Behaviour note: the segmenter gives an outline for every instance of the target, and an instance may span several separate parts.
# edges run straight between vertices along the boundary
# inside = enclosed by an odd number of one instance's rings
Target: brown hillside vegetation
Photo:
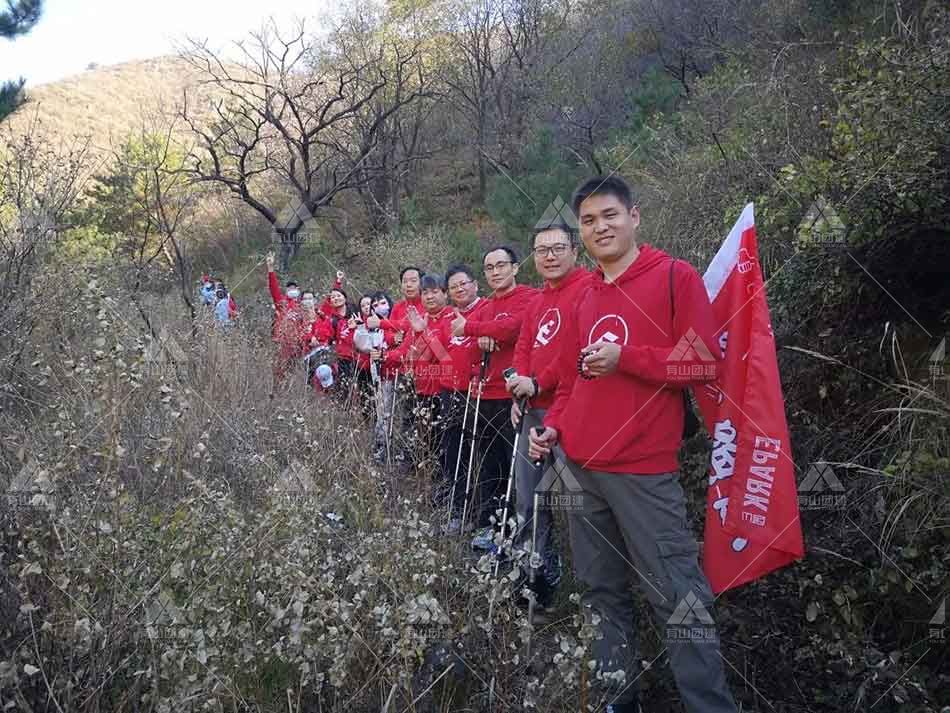
[[[115,144],[130,133],[141,130],[143,121],[151,114],[162,109],[170,110],[181,101],[183,91],[195,85],[198,73],[180,57],[165,56],[92,69],[59,81],[38,86],[27,91],[27,100],[9,120],[14,133],[36,116],[43,133],[51,137],[90,137],[93,153],[108,154]]]

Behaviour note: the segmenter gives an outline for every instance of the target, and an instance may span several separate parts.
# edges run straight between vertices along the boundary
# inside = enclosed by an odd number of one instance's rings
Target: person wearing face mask
[[[407,311],[411,306],[419,313],[424,312],[420,294],[420,282],[424,272],[416,266],[407,266],[400,271],[400,288],[404,298],[393,305],[390,313],[384,317],[370,318],[368,325],[371,328],[382,328],[392,330],[395,336],[396,344],[400,344],[411,327],[407,319]]]
[[[381,328],[381,338],[374,340],[374,346],[369,355],[376,363],[375,371],[377,382],[374,386],[374,398],[379,400],[379,405],[376,409],[377,416],[374,429],[375,441],[374,459],[378,463],[384,463],[396,448],[396,444],[389,443],[392,416],[394,379],[399,366],[386,361],[385,356],[389,349],[396,346],[393,329]],[[378,291],[372,295],[371,306],[372,314],[383,321],[388,317],[392,308],[392,300],[384,291]]]
[[[372,313],[372,293],[362,295],[359,301],[356,317],[357,327],[354,333],[355,361],[356,387],[361,399],[363,416],[367,420],[372,419],[374,392],[370,369],[370,359],[369,352],[359,347],[370,339],[368,334],[361,338],[360,335],[369,331],[366,322]]]
[[[283,381],[298,358],[302,356],[301,336],[305,329],[304,320],[305,318],[300,305],[300,289],[295,281],[289,280],[286,284],[286,292],[282,292],[274,268],[275,256],[272,251],[265,257],[268,273],[268,285],[275,311],[272,332],[272,338],[278,348],[274,359],[273,370],[275,384]]]

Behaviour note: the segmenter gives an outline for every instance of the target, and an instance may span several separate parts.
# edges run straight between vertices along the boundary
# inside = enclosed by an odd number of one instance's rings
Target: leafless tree
[[[369,32],[362,17],[350,18],[320,43],[307,35],[302,24],[286,37],[273,23],[241,44],[241,64],[230,64],[204,44],[193,43],[183,57],[201,72],[201,84],[210,94],[210,122],[198,115],[187,94],[181,114],[199,141],[187,160],[186,169],[197,181],[220,184],[268,220],[281,244],[281,257],[284,269],[300,247],[298,237],[306,220],[317,217],[341,192],[358,187],[373,179],[385,165],[370,159],[378,152],[389,122],[399,111],[426,95],[427,89],[419,79],[421,57],[418,45]]]
[[[450,50],[442,65],[443,79],[450,89],[453,102],[473,132],[480,197],[485,197],[489,165],[511,169],[511,159],[519,154],[533,123],[532,109],[539,94],[544,93],[550,70],[568,58],[583,43],[587,30],[570,25],[576,7],[575,0],[478,0],[457,4],[449,26]],[[557,42],[570,32],[572,42]]]
[[[54,145],[40,135],[36,116],[22,130],[14,131],[7,123],[0,134],[0,367],[4,371],[4,383],[12,383],[29,335],[36,325],[34,307],[40,301],[50,298],[51,289],[40,277],[44,261],[55,251],[63,233],[67,213],[72,209],[88,175],[90,160],[88,140],[80,140],[66,144]]]

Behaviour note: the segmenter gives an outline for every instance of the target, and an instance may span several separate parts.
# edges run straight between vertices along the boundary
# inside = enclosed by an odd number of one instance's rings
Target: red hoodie
[[[476,338],[486,336],[495,340],[498,349],[491,353],[488,372],[482,395],[482,399],[491,400],[510,399],[502,373],[512,365],[515,347],[524,315],[529,305],[538,295],[539,291],[535,288],[524,285],[517,285],[513,290],[502,296],[493,296],[486,301],[487,305],[476,316],[468,317],[464,329],[464,335]]]
[[[439,381],[441,388],[458,391],[466,391],[473,376],[477,375],[482,354],[478,348],[476,339],[469,336],[453,337],[450,326],[454,316],[454,309],[450,309],[451,318],[445,317],[439,320],[438,325],[439,329],[423,332],[425,343],[443,365],[439,370]],[[482,309],[487,308],[488,300],[477,297],[472,304],[460,311],[468,318],[477,318]]]
[[[412,300],[405,299],[395,303],[388,318],[381,320],[381,327],[385,329],[389,329],[393,331],[403,331],[407,336],[411,331],[411,326],[407,318],[408,307],[412,305],[421,316],[426,314],[420,296]]]
[[[431,346],[436,345],[441,346],[439,336],[443,328],[442,322],[454,319],[454,309],[446,307],[435,316],[426,315],[426,328],[423,332],[406,337],[399,347],[387,352],[384,363],[390,369],[401,363],[404,369],[411,365],[413,372],[415,389],[418,394],[424,396],[431,396],[439,393],[441,386],[440,379],[443,368],[451,369],[451,361],[444,350]]]
[[[715,380],[715,365],[721,357],[716,323],[702,280],[692,266],[650,246],[642,244],[637,260],[613,283],[605,283],[602,271],[596,271],[568,317],[559,358],[558,385],[554,403],[545,416],[545,425],[556,429],[566,455],[585,469],[620,473],[657,474],[678,469],[677,452],[681,442],[684,415],[681,389]],[[580,349],[601,339],[622,345],[618,368],[611,374],[591,379],[579,378],[577,368]],[[671,269],[675,302],[675,320],[670,299]]]
[[[589,283],[592,274],[584,268],[576,268],[565,276],[556,288],[546,283],[539,297],[533,300],[526,310],[521,331],[515,349],[513,364],[519,375],[535,377],[541,392],[531,399],[530,406],[536,408],[547,409],[554,403],[555,389],[558,383],[558,350],[561,345],[565,328],[564,320],[571,314],[580,296]]]

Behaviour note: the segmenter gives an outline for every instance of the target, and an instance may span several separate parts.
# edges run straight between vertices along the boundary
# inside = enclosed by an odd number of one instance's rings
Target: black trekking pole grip
[[[536,469],[541,469],[544,463],[550,454],[546,456],[542,456],[541,458],[533,460],[533,464]],[[544,426],[542,425],[541,429],[535,429],[537,432],[537,436],[544,432]]]
[[[485,381],[490,361],[490,351],[484,351],[482,356],[479,374],[479,381],[484,382]]]
[[[521,427],[524,422],[526,406],[527,405],[528,397],[524,397],[516,402],[520,414],[518,428],[519,432],[521,429]]]

